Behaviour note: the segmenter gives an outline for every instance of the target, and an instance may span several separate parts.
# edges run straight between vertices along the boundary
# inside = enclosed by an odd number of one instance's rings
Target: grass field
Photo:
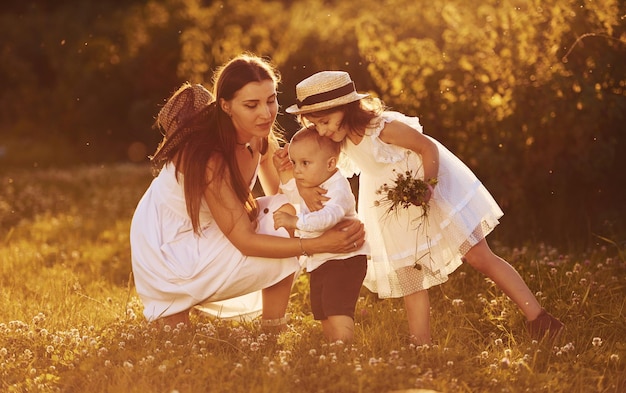
[[[535,342],[527,337],[522,314],[490,281],[464,265],[445,284],[430,290],[434,346],[416,347],[410,343],[401,300],[380,300],[364,289],[357,305],[355,341],[351,344],[325,343],[320,328],[309,313],[307,276],[300,276],[290,301],[291,329],[277,338],[264,335],[256,322],[239,323],[209,319],[193,313],[191,328],[160,329],[146,323],[132,284],[128,232],[133,209],[152,178],[147,166],[119,165],[59,170],[17,170],[0,174],[0,392],[424,392],[626,392],[626,263],[623,251],[606,240],[584,253],[573,254],[545,245],[491,245],[496,251],[515,266],[545,307],[567,324],[567,328],[557,343]]]

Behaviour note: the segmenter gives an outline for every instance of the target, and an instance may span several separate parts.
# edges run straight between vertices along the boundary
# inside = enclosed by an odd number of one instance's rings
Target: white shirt
[[[317,237],[344,219],[349,218],[357,219],[355,198],[348,181],[338,170],[337,172],[319,186],[327,190],[325,196],[331,198],[324,203],[323,208],[317,211],[310,211],[298,193],[295,178],[285,184],[281,184],[280,188],[287,197],[291,203],[299,207],[297,226],[297,232],[301,238],[312,238]],[[369,254],[369,246],[366,241],[360,248],[348,253],[335,254],[331,253],[323,253],[300,257],[300,263],[310,272],[329,260],[336,259],[346,259],[358,255]]]

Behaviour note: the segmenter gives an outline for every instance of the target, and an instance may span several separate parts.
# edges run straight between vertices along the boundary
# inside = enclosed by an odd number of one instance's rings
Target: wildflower
[[[46,352],[49,354],[52,354],[50,353],[54,352],[54,347],[52,345],[48,345],[46,348]]]
[[[316,354],[316,350],[314,349],[310,349],[309,351],[309,355],[311,356],[315,356]]]
[[[4,356],[3,357],[7,355],[8,351],[7,349],[3,347],[4,348],[0,348],[0,356]]]
[[[254,342],[250,343],[250,350],[254,352],[259,350],[260,348],[260,344],[257,342]]]
[[[34,325],[36,325],[44,321],[45,321],[45,315],[41,312],[34,316],[32,321]]]
[[[164,364],[160,364],[158,368],[159,372],[164,373],[166,372],[167,368],[168,367]]]
[[[502,339],[499,338],[495,340],[494,343],[497,346],[501,346],[503,343]]]
[[[422,208],[422,213],[425,219],[429,209],[428,200],[432,194],[432,187],[438,183],[437,179],[432,179],[424,180],[414,177],[413,170],[408,170],[403,173],[397,172],[392,185],[385,183],[375,193],[382,196],[380,199],[374,202],[375,206],[387,205],[387,215],[400,208],[408,209],[411,206],[417,206]]]
[[[618,354],[611,354],[609,358],[610,361],[615,363],[619,362],[619,358],[620,359]]]
[[[455,307],[459,307],[463,305],[464,303],[465,302],[461,299],[453,299],[452,301],[452,305]]]
[[[602,344],[603,343],[601,338],[599,337],[594,337],[592,340],[592,345],[595,347],[600,347]]]
[[[449,361],[448,360],[446,364],[448,367],[452,367],[454,364],[454,362],[450,360]]]
[[[482,351],[480,357],[483,359],[487,359],[489,355],[487,351]]]
[[[570,342],[568,343],[563,347],[568,351],[573,351],[575,349],[573,344],[574,343]]]
[[[129,361],[124,361],[123,366],[123,367],[129,371],[132,371],[133,367],[134,367],[132,363]]]

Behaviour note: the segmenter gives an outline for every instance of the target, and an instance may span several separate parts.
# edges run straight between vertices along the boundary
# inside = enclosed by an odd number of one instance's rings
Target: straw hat
[[[212,94],[203,86],[199,84],[191,84],[185,83],[175,92],[161,109],[157,116],[157,123],[162,127],[166,134],[166,136],[170,136],[180,125],[191,118],[198,113],[213,100]]]
[[[305,114],[329,109],[356,101],[369,96],[368,94],[360,94],[356,92],[355,86],[348,73],[343,71],[321,71],[305,79],[296,85],[296,89],[297,103],[287,108],[285,112],[293,114]]]
[[[164,136],[153,156],[150,157],[154,165],[159,165],[168,160],[171,153],[194,129],[184,126],[188,121],[198,114],[214,100],[213,95],[205,88],[199,84],[193,84],[185,83],[172,95],[158,113],[157,118],[157,124],[164,132]]]

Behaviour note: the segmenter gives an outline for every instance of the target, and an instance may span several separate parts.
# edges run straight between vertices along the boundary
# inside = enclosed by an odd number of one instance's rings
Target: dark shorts
[[[364,255],[358,255],[347,259],[339,260],[329,260],[319,267],[310,273],[310,298],[312,311],[315,320],[326,320],[328,316],[343,315],[353,318],[356,304],[366,274],[367,266],[367,257]]]

